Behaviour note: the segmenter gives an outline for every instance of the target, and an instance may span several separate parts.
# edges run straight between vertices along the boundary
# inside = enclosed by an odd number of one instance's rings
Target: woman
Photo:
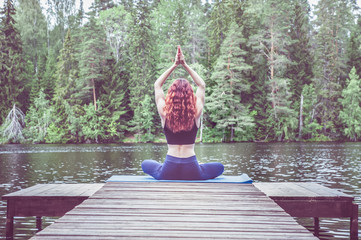
[[[174,64],[159,77],[154,84],[155,94],[155,99],[162,126],[168,143],[168,150],[167,155],[163,164],[157,162],[153,160],[147,160],[143,161],[142,166],[143,171],[148,174],[159,180],[165,179],[170,180],[202,180],[215,178],[223,173],[225,167],[220,163],[213,163],[199,164],[195,155],[194,149],[197,132],[200,125],[200,118],[204,106],[205,96],[205,83],[201,77],[186,64],[183,54],[179,46]],[[195,83],[198,87],[195,95],[189,82],[184,79],[179,79],[175,80],[168,90],[167,96],[165,98],[162,87],[166,80],[170,75],[179,65],[183,66],[190,75]]]

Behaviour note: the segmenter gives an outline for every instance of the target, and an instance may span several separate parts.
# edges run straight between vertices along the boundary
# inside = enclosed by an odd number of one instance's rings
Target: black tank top
[[[164,133],[166,137],[167,141],[168,144],[181,145],[194,144],[197,135],[198,127],[197,128],[195,121],[194,124],[191,130],[189,131],[182,131],[175,133],[174,133],[168,128],[166,124],[165,123],[164,129]]]

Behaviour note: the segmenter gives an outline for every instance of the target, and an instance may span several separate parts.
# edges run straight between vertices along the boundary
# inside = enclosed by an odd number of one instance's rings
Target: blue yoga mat
[[[211,182],[216,183],[238,183],[249,184],[253,182],[251,178],[246,174],[242,174],[238,176],[228,176],[222,175],[214,179],[202,180],[157,180],[150,176],[144,176],[122,175],[114,175],[107,180],[106,182],[195,182],[200,183],[204,182],[207,183]]]

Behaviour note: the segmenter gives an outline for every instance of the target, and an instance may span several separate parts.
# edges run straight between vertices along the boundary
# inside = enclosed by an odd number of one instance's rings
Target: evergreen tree
[[[302,90],[305,84],[310,84],[313,76],[312,68],[313,62],[312,56],[311,52],[310,33],[311,26],[309,20],[309,16],[310,8],[307,0],[300,0],[295,3],[294,8],[294,16],[291,21],[291,43],[289,47],[290,58],[293,63],[288,66],[286,75],[290,80],[290,86],[292,93],[291,99],[293,103],[299,101]]]
[[[316,90],[312,83],[308,85],[304,85],[303,90],[301,95],[301,99],[303,99],[303,103],[301,106],[301,113],[302,111],[301,118],[302,124],[300,124],[301,129],[300,130],[299,138],[313,139],[320,140],[325,139],[319,134],[322,127],[317,121],[316,117],[316,111],[320,104],[318,101],[318,97],[316,93]]]
[[[40,85],[43,90],[47,100],[49,100],[53,99],[54,94],[55,90],[56,76],[56,59],[54,51],[52,51],[54,50],[50,51],[46,59],[45,71],[40,81]]]
[[[33,104],[29,109],[25,118],[25,122],[26,128],[24,129],[24,133],[26,140],[35,143],[41,143],[45,142],[45,135],[46,137],[48,127],[51,123],[52,111],[49,100],[46,99],[46,95],[41,88],[37,98],[35,98]]]
[[[347,87],[342,92],[342,99],[340,99],[343,108],[340,113],[340,118],[342,122],[345,126],[344,129],[344,133],[350,140],[355,141],[359,140],[361,137],[361,82],[360,78],[356,73],[356,69],[357,68],[353,67],[349,75],[349,79]]]
[[[224,1],[218,0],[213,5],[208,25],[209,47],[210,60],[209,67],[213,66],[220,53],[220,47],[226,36],[227,31],[229,26],[231,22],[236,20],[235,17],[237,12],[241,6],[241,2],[236,0],[228,0]]]
[[[243,1],[238,12],[240,13],[237,16],[236,21],[242,28],[243,35],[246,39],[247,44],[242,46],[243,49],[249,53],[244,58],[247,64],[253,67],[251,72],[245,76],[251,87],[249,92],[243,92],[242,99],[244,103],[250,106],[250,111],[255,120],[255,129],[254,138],[257,140],[264,140],[268,138],[269,132],[269,126],[267,125],[267,121],[271,107],[267,102],[268,84],[268,62],[264,55],[260,54],[258,48],[254,49],[252,40],[257,36],[260,28],[263,29],[262,19],[262,15],[260,12],[263,3],[259,1]]]
[[[309,16],[310,8],[307,0],[300,0],[295,2],[294,7],[294,16],[291,20],[291,30],[290,28],[291,43],[288,50],[292,63],[287,68],[286,76],[290,79],[290,90],[292,94],[290,98],[291,102],[291,108],[295,110],[302,108],[301,94],[303,89],[303,85],[310,84],[313,77],[313,73],[312,69],[313,63],[313,57],[311,53],[310,32],[311,26],[309,20]],[[303,124],[302,119],[299,122],[299,127],[298,134],[300,138],[303,135],[301,130],[303,126],[300,126]],[[300,115],[299,119],[303,117]]]
[[[151,16],[154,35],[156,38],[155,50],[157,50],[156,57],[156,63],[157,75],[161,75],[169,66],[174,60],[177,45],[181,45],[186,55],[188,52],[186,49],[189,43],[188,36],[190,34],[188,27],[184,25],[188,18],[189,6],[185,0],[180,1],[162,0],[157,4],[157,8],[152,12]],[[172,75],[173,78],[182,76],[186,73],[179,67]]]
[[[206,26],[207,28],[206,22],[207,22],[203,12],[203,6],[201,5],[201,1],[193,0],[189,6],[189,12],[186,16],[186,20],[185,24],[189,27],[188,34],[189,34],[188,38],[189,40],[184,49],[187,52],[189,52],[189,57],[190,63],[194,64],[198,62],[206,66],[207,64],[207,50],[208,46],[206,36],[207,38],[207,31]]]
[[[132,131],[135,131],[136,141],[139,142],[146,142],[154,140],[154,137],[152,133],[152,128],[154,128],[154,119],[155,115],[154,110],[156,107],[153,100],[149,95],[145,95],[141,101],[140,103],[140,107],[136,108],[134,112],[134,116],[132,120],[135,126]]]
[[[254,125],[253,120],[248,111],[248,109],[242,101],[242,97],[243,93],[249,91],[250,86],[245,77],[252,67],[246,64],[244,59],[247,54],[241,47],[244,46],[246,41],[242,34],[242,30],[234,21],[230,27],[229,31],[226,38],[221,45],[221,55],[217,60],[211,78],[215,83],[213,93],[209,96],[208,105],[210,119],[216,123],[216,127],[222,131],[224,135],[229,135],[229,140],[232,141],[235,139],[242,140],[247,140],[251,139],[250,132]],[[227,138],[223,135],[223,139]]]
[[[356,69],[356,75],[361,76],[361,25],[361,16],[359,16],[359,17],[356,24],[354,25],[350,35],[347,51],[347,57],[348,59],[347,66],[350,70],[353,65]]]
[[[68,30],[65,40],[63,49],[60,52],[59,61],[58,59],[56,74],[55,73],[56,81],[56,87],[54,95],[54,111],[56,115],[55,119],[60,132],[67,132],[68,129],[73,129],[70,131],[77,140],[78,138],[80,127],[77,119],[80,112],[75,94],[76,92],[76,81],[78,78],[78,64],[75,58],[74,42],[72,41],[70,30]],[[72,136],[66,136],[69,140]]]
[[[83,106],[84,110],[84,114],[80,118],[80,124],[82,131],[84,135],[84,140],[99,143],[102,139],[106,138],[106,129],[109,123],[109,119],[108,119],[104,116],[102,107],[100,103],[98,103],[99,109],[94,109],[94,105],[90,103],[89,105],[85,105]]]
[[[103,27],[107,37],[107,41],[112,50],[114,57],[118,63],[122,58],[125,58],[126,51],[126,47],[129,46],[129,32],[131,17],[129,12],[125,10],[124,6],[120,5],[121,6],[114,7],[100,12],[99,17],[96,22]]]
[[[128,84],[129,74],[123,66],[125,64],[120,60],[117,64],[114,59],[108,59],[106,66],[107,68],[103,75],[104,77],[104,83],[102,86],[102,90],[101,94],[100,99],[103,104],[104,108],[103,114],[110,120],[110,126],[107,130],[107,139],[112,140],[118,140],[124,137],[124,133],[126,129],[127,124],[131,118],[130,113],[131,109],[129,107],[129,88]]]
[[[32,62],[35,74],[37,75],[39,71],[38,72],[40,58],[45,54],[44,44],[46,41],[46,35],[47,27],[45,17],[42,12],[39,0],[19,0],[19,6],[17,9],[16,20],[17,24],[16,26],[19,31],[21,35],[22,42],[24,47],[24,53],[31,62]]]
[[[0,123],[2,123],[6,116],[6,114],[15,104],[19,107],[28,107],[24,106],[27,100],[28,91],[24,91],[25,80],[24,77],[25,67],[22,54],[22,44],[19,32],[18,31],[15,26],[15,19],[14,21],[15,9],[12,0],[6,0],[3,7],[0,12],[1,19],[0,26],[0,57],[0,100]]]
[[[350,23],[354,20],[351,13],[352,7],[349,0],[336,1],[330,0],[320,0],[315,7],[315,13],[316,18],[314,22],[316,30],[315,38],[316,50],[315,48],[316,60],[314,83],[320,104],[317,110],[317,119],[319,123],[323,127],[322,131],[323,135],[330,137],[336,137],[340,134],[337,130],[339,126],[339,121],[338,116],[340,109],[340,102],[336,100],[340,99],[343,82],[345,81],[346,61],[346,56],[345,52],[348,35],[350,31]]]
[[[59,47],[56,52],[60,50],[65,39],[66,34],[68,28],[72,29],[71,23],[72,17],[70,16],[74,16],[77,14],[75,4],[77,3],[73,0],[47,0],[47,4],[48,22],[54,23],[54,26],[49,28],[54,28],[52,34],[52,38],[51,40],[53,44],[50,44],[54,47]],[[58,39],[60,44],[62,45],[58,46]]]
[[[110,52],[108,46],[104,44],[106,40],[104,31],[100,26],[96,24],[95,17],[93,12],[87,24],[84,26],[82,38],[80,57],[79,62],[80,74],[79,78],[77,82],[77,93],[76,97],[81,100],[81,104],[88,104],[92,102],[96,111],[97,108],[97,99],[99,95],[100,86],[103,84],[102,71]]]
[[[140,122],[142,111],[142,103],[146,95],[150,96],[153,95],[153,86],[155,79],[154,66],[155,62],[153,54],[154,54],[154,47],[153,42],[152,27],[150,23],[150,4],[148,0],[141,0],[136,3],[135,13],[133,11],[133,19],[134,23],[131,31],[130,40],[132,43],[129,50],[129,54],[131,63],[130,74],[130,80],[129,84],[130,90],[130,98],[131,102],[130,105],[133,111],[133,121],[131,121],[131,125],[139,134],[150,131],[149,129],[144,127],[141,121]],[[155,107],[151,110],[155,112]]]
[[[284,139],[288,140],[294,138],[294,132],[297,127],[297,117],[296,113],[291,107],[290,79],[287,78],[286,72],[287,68],[293,62],[289,58],[289,53],[288,48],[292,41],[291,40],[288,33],[290,24],[289,20],[292,15],[292,11],[290,11],[289,5],[282,1],[278,0],[269,0],[264,4],[256,3],[252,8],[261,7],[260,11],[265,15],[262,18],[262,24],[264,27],[259,29],[258,34],[252,35],[251,40],[255,50],[258,50],[260,55],[259,58],[266,58],[269,70],[268,74],[268,94],[267,98],[272,107],[268,113],[267,127],[272,138],[280,140]]]

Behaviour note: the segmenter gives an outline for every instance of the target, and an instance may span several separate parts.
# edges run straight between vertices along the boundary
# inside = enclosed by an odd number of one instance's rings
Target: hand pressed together
[[[185,59],[180,46],[178,45],[177,53],[176,56],[175,61],[176,65],[185,65],[186,63],[185,64]]]

